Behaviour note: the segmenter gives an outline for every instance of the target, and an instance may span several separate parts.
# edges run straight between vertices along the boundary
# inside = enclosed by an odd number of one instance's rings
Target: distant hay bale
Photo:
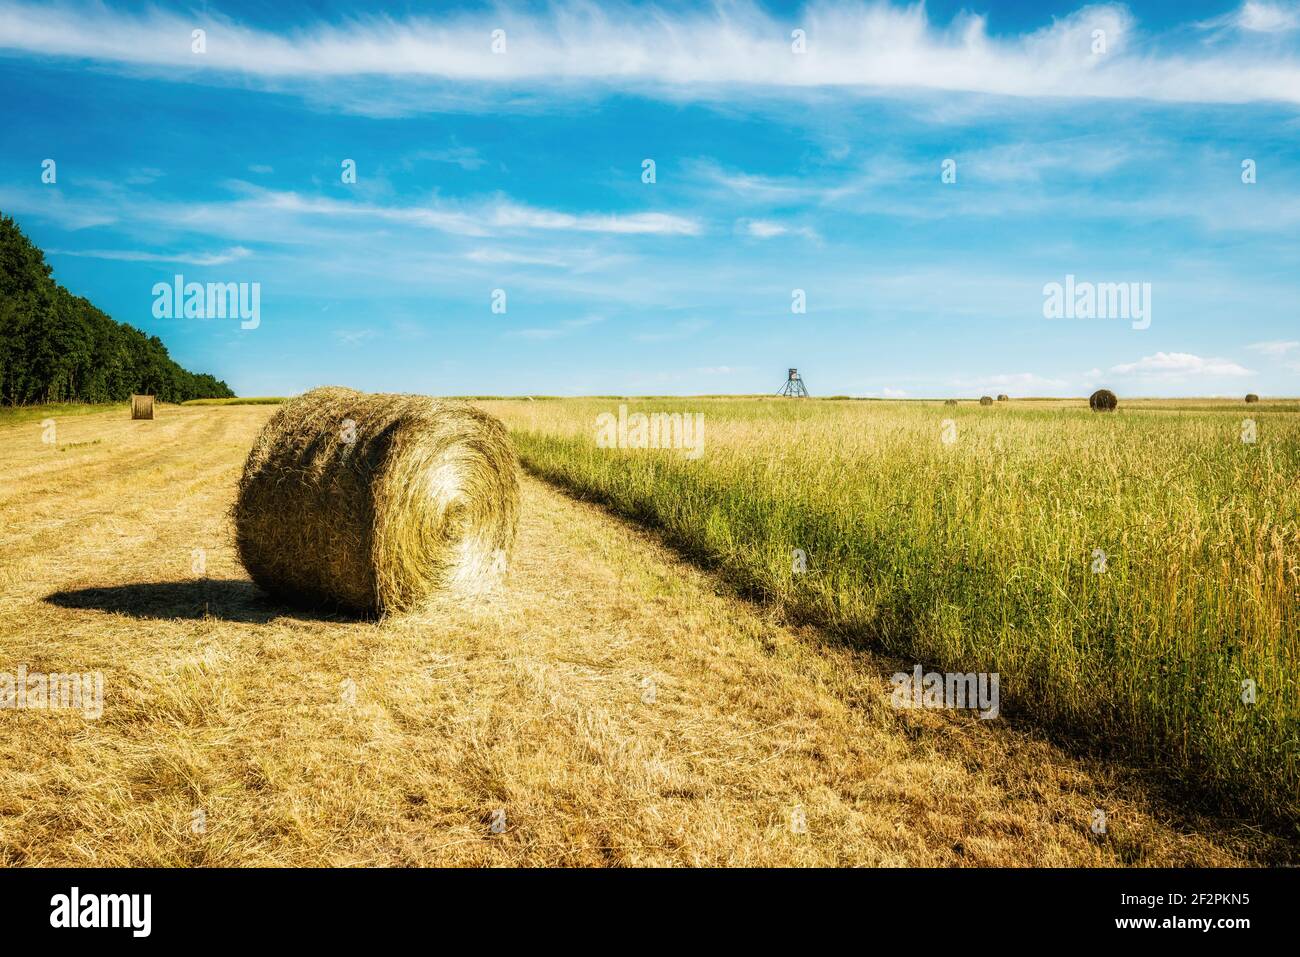
[[[958,403],[956,399],[948,399],[943,403],[947,406],[956,406]]]
[[[1107,412],[1116,410],[1118,402],[1117,396],[1112,391],[1105,389],[1099,389],[1090,396],[1089,403],[1091,409],[1095,412]]]
[[[133,394],[131,397],[131,416],[133,420],[152,420],[154,417],[154,401],[155,397],[152,395],[137,395]]]
[[[335,387],[317,388],[285,404],[267,423],[247,459],[232,512],[240,558],[253,580],[267,592],[299,603],[324,604],[380,615],[411,610],[436,593],[471,594],[484,590],[500,577],[516,534],[519,503],[518,470],[514,450],[503,424],[478,409],[415,395],[373,395]]]
[[[994,401],[992,397],[985,395],[980,398],[979,402],[981,406],[985,406],[992,405]]]
[[[997,397],[997,401],[1002,402],[1009,401],[1009,396],[1005,394],[999,394]]]
[[[1245,395],[1245,403],[1255,403],[1259,402],[1259,395],[1252,393]]]

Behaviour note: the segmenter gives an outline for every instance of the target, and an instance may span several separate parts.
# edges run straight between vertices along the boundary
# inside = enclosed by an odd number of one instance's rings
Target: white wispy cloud
[[[1069,384],[1067,380],[1028,372],[994,374],[970,379],[962,378],[952,380],[952,385],[961,388],[988,391],[1006,390],[1023,396],[1033,392],[1046,393],[1067,388]]]
[[[0,0],[0,48],[29,54],[108,62],[192,81],[237,74],[270,82],[348,77],[381,77],[565,86],[588,82],[674,96],[717,96],[717,88],[749,88],[766,94],[825,86],[875,90],[944,90],[1026,97],[1087,97],[1194,102],[1300,101],[1300,65],[1294,56],[1223,44],[1180,53],[1141,43],[1137,23],[1124,5],[1088,5],[1038,31],[1006,36],[989,34],[984,18],[964,13],[946,25],[931,22],[922,3],[905,6],[855,0],[823,0],[791,15],[776,16],[751,3],[736,2],[701,10],[658,9],[648,16],[642,7],[568,0],[534,13],[504,7],[431,18],[352,18],[345,22],[315,24],[281,34],[253,28],[214,13],[126,12],[94,3],[65,2],[52,4]],[[1243,31],[1289,30],[1291,8],[1279,3],[1249,2],[1237,17]],[[206,29],[206,53],[191,51],[191,30]],[[806,53],[792,52],[791,30],[806,32]],[[505,52],[493,53],[491,31],[505,30]],[[1104,32],[1106,52],[1094,53],[1094,33]]]
[[[1253,33],[1279,33],[1300,29],[1300,2],[1267,2],[1263,0],[1247,0],[1242,6],[1223,15],[1204,22],[1200,25],[1207,28],[1221,28],[1230,27]]]
[[[693,218],[657,212],[624,214],[574,214],[516,204],[500,204],[490,211],[489,222],[495,227],[625,234],[698,235],[702,229],[700,222]]]
[[[691,178],[733,194],[742,199],[755,202],[776,203],[800,202],[819,199],[824,195],[825,188],[795,176],[779,177],[754,174],[743,171],[723,168],[711,160],[699,160],[686,163],[687,173]]]
[[[362,329],[345,329],[335,330],[333,334],[335,339],[344,345],[353,346],[357,345],[364,341],[377,337],[378,333],[375,329],[364,328]]]
[[[565,321],[553,326],[525,328],[507,332],[507,336],[535,340],[548,340],[560,338],[571,335],[582,329],[605,321],[605,317],[600,315],[591,315]]]
[[[1300,5],[1295,4],[1258,2],[1260,0],[1248,0],[1241,9],[1238,19],[1238,24],[1242,29],[1258,32],[1274,32],[1295,30],[1300,27]]]
[[[311,218],[363,220],[373,223],[388,223],[427,228],[460,236],[485,237],[513,231],[562,231],[630,235],[699,235],[704,227],[697,218],[654,212],[626,213],[571,213],[529,206],[503,198],[455,202],[433,199],[418,205],[386,205],[264,189],[248,183],[232,181],[229,187],[243,194],[243,198],[191,208],[187,220],[194,225],[216,218],[241,218],[240,214],[289,214]]]
[[[153,167],[143,167],[135,170],[129,173],[124,181],[127,185],[149,185],[165,175],[163,170]]]
[[[484,166],[486,162],[475,148],[458,145],[454,145],[444,149],[419,151],[404,157],[402,166],[409,169],[419,162],[429,162],[455,165],[467,171],[475,171]]]
[[[80,250],[50,249],[49,253],[78,257],[130,262],[171,263],[199,266],[215,266],[237,261],[252,255],[252,251],[239,245],[219,252],[187,252],[169,253],[132,250]]]
[[[536,266],[566,267],[569,263],[563,258],[555,255],[518,252],[500,248],[480,247],[466,252],[464,258],[472,262],[484,264],[538,265]]]
[[[1067,176],[1095,178],[1112,173],[1131,159],[1136,151],[1131,144],[1115,142],[1109,134],[1054,139],[1049,144],[1039,141],[1002,144],[958,156],[958,175],[963,178],[972,173],[981,181],[1010,183],[1021,185],[1027,182],[1039,182],[1047,178],[1063,178]]]
[[[307,197],[294,193],[256,190],[254,203],[288,213],[330,217],[356,217],[421,226],[459,235],[484,236],[503,230],[537,230],[627,234],[698,235],[702,228],[698,220],[664,213],[635,213],[625,214],[571,213],[539,208],[509,201],[463,204],[432,202],[423,206],[386,206],[321,197]]]
[[[1095,189],[1095,181],[1142,159],[1148,164],[1163,154],[1176,155],[1177,146],[1146,137],[1142,148],[1108,143],[1106,136],[1093,135],[1004,144],[958,156],[958,182],[979,182],[980,189],[930,189],[940,178],[939,156],[881,155],[860,168],[820,170],[815,177],[806,174],[764,175],[721,166],[710,160],[692,160],[684,164],[686,187],[702,201],[752,215],[737,221],[737,230],[761,239],[780,234],[774,213],[806,215],[812,209],[830,215],[850,213],[890,216],[921,221],[965,216],[991,219],[1042,215],[1072,202],[1077,216],[1122,221],[1185,220],[1209,231],[1292,232],[1300,225],[1300,192],[1277,190],[1266,205],[1243,202],[1241,186],[1210,184],[1199,188],[1197,203],[1188,203],[1178,191],[1154,187],[1141,196],[1116,195]]]
[[[738,225],[751,237],[762,240],[787,235],[797,235],[814,241],[820,238],[818,233],[810,227],[802,226],[789,226],[775,221],[755,219],[741,221]]]
[[[761,220],[751,220],[746,223],[746,229],[750,236],[762,239],[778,236],[788,232],[787,228],[779,224]]]
[[[664,342],[681,340],[692,337],[709,325],[708,320],[688,319],[674,322],[654,330],[638,333],[635,337],[638,342]]]
[[[1176,379],[1194,377],[1228,377],[1253,375],[1253,372],[1230,360],[1222,358],[1203,358],[1194,354],[1158,352],[1133,362],[1112,366],[1110,371],[1116,375],[1140,377],[1146,379]]]
[[[1300,347],[1300,341],[1294,340],[1272,340],[1250,344],[1245,348],[1271,358],[1282,357]]]

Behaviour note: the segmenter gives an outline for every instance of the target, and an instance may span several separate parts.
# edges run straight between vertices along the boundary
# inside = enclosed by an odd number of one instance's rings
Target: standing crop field
[[[735,586],[841,635],[933,667],[1001,674],[1003,711],[1160,770],[1202,798],[1294,822],[1300,811],[1300,420],[1293,404],[1139,403],[1097,415],[1081,403],[962,404],[688,398],[645,400],[595,399],[483,403],[507,422],[527,468],[664,531],[672,544],[723,573]],[[698,458],[673,449],[599,447],[601,414],[617,415],[619,403],[632,412],[704,413],[704,441]]]

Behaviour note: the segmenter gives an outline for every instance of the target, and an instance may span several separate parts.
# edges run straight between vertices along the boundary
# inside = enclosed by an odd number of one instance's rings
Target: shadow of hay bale
[[[235,622],[263,624],[283,616],[315,621],[346,621],[367,620],[361,616],[337,609],[294,605],[268,598],[251,581],[232,579],[196,579],[183,581],[133,583],[59,591],[45,597],[44,601],[62,608],[99,611],[144,619],[171,619],[198,620],[209,618]]]

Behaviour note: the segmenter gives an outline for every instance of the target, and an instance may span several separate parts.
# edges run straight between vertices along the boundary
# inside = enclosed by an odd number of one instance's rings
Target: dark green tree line
[[[207,374],[190,373],[172,360],[160,339],[112,319],[84,298],[76,297],[54,281],[42,252],[25,236],[11,217],[0,214],[0,404],[14,405],[53,402],[101,402],[125,400],[133,393],[150,393],[167,403],[199,398],[233,397],[227,384]]]

